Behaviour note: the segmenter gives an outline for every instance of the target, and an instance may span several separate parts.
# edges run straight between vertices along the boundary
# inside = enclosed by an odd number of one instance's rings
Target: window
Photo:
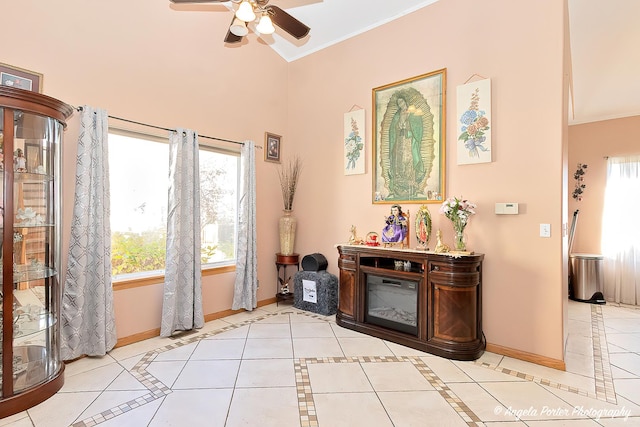
[[[607,161],[607,176],[604,199],[602,223],[602,250],[604,257],[604,295],[607,300],[625,304],[636,305],[640,304],[640,225],[637,219],[640,203],[638,196],[640,192],[640,155],[623,157],[609,157]]]
[[[235,243],[237,227],[238,192],[239,178],[239,156],[217,151],[211,148],[201,146],[199,154],[201,228],[202,264],[235,264]]]
[[[112,130],[109,134],[109,163],[111,204],[112,272],[114,280],[131,279],[164,274],[166,245],[169,151],[168,139]],[[240,157],[238,153],[226,151],[212,147],[201,145],[199,155],[201,198],[201,260],[204,268],[235,264],[235,245]]]

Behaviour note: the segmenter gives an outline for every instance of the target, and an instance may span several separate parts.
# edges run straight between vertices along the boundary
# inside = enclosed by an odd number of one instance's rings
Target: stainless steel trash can
[[[570,298],[577,301],[593,303],[605,303],[603,293],[603,283],[604,279],[603,270],[603,256],[596,254],[575,253],[570,255],[571,271],[570,279],[571,283],[571,287]]]

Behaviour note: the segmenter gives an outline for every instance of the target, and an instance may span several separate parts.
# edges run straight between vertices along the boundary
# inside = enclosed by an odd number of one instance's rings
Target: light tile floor
[[[570,301],[566,371],[560,371],[487,352],[476,362],[452,361],[338,327],[334,316],[326,317],[275,304],[207,323],[202,330],[170,339],[155,338],[113,350],[103,358],[83,358],[66,366],[64,388],[53,397],[29,410],[0,420],[0,426],[22,427],[89,426],[113,427],[166,426],[354,427],[411,426],[572,426],[640,426],[640,309],[609,304],[601,306]]]

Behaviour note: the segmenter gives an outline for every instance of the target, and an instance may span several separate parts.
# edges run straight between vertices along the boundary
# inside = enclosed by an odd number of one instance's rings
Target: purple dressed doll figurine
[[[391,208],[391,215],[385,218],[386,224],[382,231],[382,242],[390,243],[393,242],[400,242],[404,240],[407,232],[407,221],[400,205],[394,204]]]

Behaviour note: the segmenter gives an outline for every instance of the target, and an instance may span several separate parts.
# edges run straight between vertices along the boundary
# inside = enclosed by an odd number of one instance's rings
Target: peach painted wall
[[[588,168],[584,177],[585,188],[582,201],[576,201],[570,197],[569,206],[571,214],[577,209],[579,210],[578,219],[572,252],[581,253],[601,253],[601,240],[602,218],[607,169],[606,157],[610,157],[640,154],[640,148],[637,141],[633,136],[640,125],[640,116],[629,117],[575,125],[569,127],[569,164],[570,182],[569,191],[573,192],[574,184],[573,175],[579,163],[587,164]]]
[[[0,15],[25,18],[3,20],[3,33],[21,35],[15,43],[3,43],[0,53],[0,62],[44,73],[44,93],[76,106],[84,104],[106,109],[110,115],[168,128],[180,126],[197,130],[201,134],[239,141],[251,139],[262,146],[265,131],[286,135],[287,97],[287,62],[253,35],[248,36],[248,43],[228,49],[222,42],[232,14],[222,5],[172,6],[168,0],[113,0],[106,2],[90,2],[79,0],[60,2],[26,0],[15,2],[2,2]],[[279,197],[275,165],[262,161],[263,151],[256,152],[258,183],[258,249],[259,301],[274,297],[275,291],[274,249],[278,246],[276,225],[281,211],[280,205],[271,201]],[[122,338],[160,328],[161,285],[118,291],[114,297],[118,337]],[[77,112],[69,121],[63,148],[64,174],[63,178],[64,208],[63,247],[67,249],[74,193],[76,143],[80,116]],[[231,309],[235,273],[203,277],[203,301],[205,315]],[[167,134],[147,128],[136,128],[140,131]],[[122,122],[110,121],[110,125],[123,126]],[[144,159],[140,159],[140,166],[144,168]],[[66,268],[66,252],[62,264]]]
[[[26,0],[1,6],[2,15],[30,17],[28,34],[21,19],[3,22],[5,33],[24,34],[21,43],[3,45],[0,61],[44,73],[44,92],[74,105],[86,104],[107,109],[113,115],[167,127],[182,126],[197,129],[200,134],[262,142],[264,130],[283,135],[283,158],[299,153],[305,164],[294,206],[299,222],[296,250],[302,254],[321,252],[329,259],[329,270],[337,275],[337,254],[334,245],[346,241],[350,224],[356,225],[360,234],[380,229],[390,206],[371,204],[371,88],[447,67],[446,194],[466,197],[478,203],[478,213],[467,228],[470,248],[486,254],[484,269],[484,331],[490,343],[555,359],[562,359],[562,289],[567,289],[563,265],[563,172],[564,83],[563,76],[564,1],[540,0],[534,4],[504,0],[444,0],[366,33],[289,64],[252,36],[245,46],[230,49],[221,44],[230,15],[218,4],[176,8],[157,0],[90,2],[79,0],[56,2]],[[476,73],[493,79],[493,163],[457,167],[455,88]],[[282,207],[275,164],[258,161],[258,248],[259,300],[270,298],[275,294],[274,252],[278,250],[277,223]],[[116,294],[118,337],[123,337],[158,328],[158,285]],[[366,108],[368,131],[366,143],[367,170],[365,175],[343,176],[342,119],[355,104]],[[233,274],[203,279],[205,314],[230,309]],[[65,235],[68,235],[73,189],[73,167],[65,168]],[[438,205],[430,205],[435,230],[441,228],[446,242],[452,240],[451,224],[437,213]],[[520,216],[500,216],[493,214],[495,202],[520,202]],[[66,138],[64,164],[74,165],[74,138]],[[552,238],[538,237],[539,223],[551,223]],[[77,114],[71,121],[66,135],[77,134]],[[414,213],[419,205],[404,206]]]
[[[466,197],[479,205],[467,229],[469,248],[485,254],[483,287],[484,330],[489,343],[559,360],[563,360],[563,298],[567,284],[563,264],[563,187],[563,139],[566,115],[563,65],[564,15],[563,2],[548,0],[532,3],[497,0],[478,2],[471,0],[449,0],[438,2],[395,21],[292,63],[289,74],[289,129],[287,136],[305,163],[294,211],[299,218],[297,250],[302,254],[321,252],[329,259],[329,272],[338,274],[335,244],[347,241],[350,226],[354,223],[361,237],[370,231],[380,231],[390,205],[372,204],[372,88],[447,67],[446,164],[446,195]],[[474,74],[492,78],[493,163],[456,166],[456,86],[463,84]],[[355,105],[365,107],[367,124],[366,148],[367,168],[365,175],[343,175],[343,115]],[[439,204],[429,204],[434,230],[441,229],[446,242],[452,244],[453,236],[451,222],[438,213]],[[494,215],[495,202],[516,202],[520,204],[520,215]],[[539,223],[551,223],[552,238],[539,238]],[[419,204],[404,204],[403,208],[416,213]]]

